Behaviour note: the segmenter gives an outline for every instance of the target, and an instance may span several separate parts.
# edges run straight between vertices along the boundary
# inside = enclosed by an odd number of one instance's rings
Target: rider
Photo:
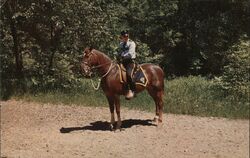
[[[126,69],[126,73],[127,77],[128,85],[126,85],[126,87],[128,91],[126,95],[127,100],[128,99],[132,99],[130,98],[134,97],[135,92],[136,88],[135,82],[133,80],[131,76],[132,68],[132,67],[135,63],[136,54],[135,50],[136,46],[135,42],[130,39],[129,40],[129,35],[128,31],[122,31],[120,35],[120,42],[121,40],[119,47],[118,58],[122,59],[121,60],[121,62]]]

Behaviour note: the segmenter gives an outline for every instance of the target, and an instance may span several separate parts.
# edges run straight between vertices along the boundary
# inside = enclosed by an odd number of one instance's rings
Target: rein
[[[98,79],[98,82],[96,87],[94,84],[94,82],[92,78],[91,79],[91,83],[94,89],[94,90],[98,90],[100,87],[101,79],[108,75],[111,70],[113,66],[113,61],[108,63],[107,63],[96,66],[91,68],[91,69],[95,69],[101,67],[105,65],[110,64],[108,71],[103,75],[102,74],[101,78]]]

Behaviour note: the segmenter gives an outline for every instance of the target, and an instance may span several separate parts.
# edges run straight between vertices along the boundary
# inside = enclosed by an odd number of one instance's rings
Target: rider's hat
[[[126,30],[122,31],[121,32],[121,36],[124,37],[128,37],[129,35],[128,31],[124,31]]]

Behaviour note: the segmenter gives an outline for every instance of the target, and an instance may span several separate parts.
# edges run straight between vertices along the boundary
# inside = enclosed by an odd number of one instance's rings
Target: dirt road
[[[148,120],[153,118],[155,114],[139,111],[129,110],[122,107],[123,130],[118,132],[109,132],[108,123],[110,116],[108,108],[102,107],[93,108],[89,107],[54,105],[31,103],[11,100],[6,102],[1,102],[1,158],[37,158],[41,157],[48,158],[52,157],[54,158],[61,157],[70,158],[83,157],[90,158],[94,157],[113,158],[212,158],[249,158],[249,120],[232,120],[217,118],[210,118],[168,114],[164,114],[164,125],[160,128],[158,128]]]

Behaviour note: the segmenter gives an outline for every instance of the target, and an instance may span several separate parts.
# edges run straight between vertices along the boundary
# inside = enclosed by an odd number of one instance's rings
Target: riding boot
[[[136,89],[135,84],[130,77],[127,78],[128,80],[127,79],[128,83],[128,87],[129,87],[128,91],[126,95],[126,99],[130,99],[134,97],[135,95],[135,91]]]
[[[133,97],[136,97],[136,86],[135,82],[132,81],[130,84],[130,88],[133,94]]]
[[[133,82],[133,78],[129,84],[131,84],[129,86],[131,90],[134,94],[135,97],[136,88],[136,85],[134,81]]]

